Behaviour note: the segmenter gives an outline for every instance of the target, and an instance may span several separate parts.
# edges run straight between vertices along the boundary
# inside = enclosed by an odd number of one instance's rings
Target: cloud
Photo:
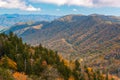
[[[13,9],[18,9],[28,11],[40,11],[41,9],[40,8],[36,8],[31,5],[27,5],[25,1],[19,0],[0,0],[0,8],[4,8]]]
[[[120,1],[120,0],[115,0],[117,1],[113,0],[31,0],[29,1],[35,2],[46,3],[60,5],[74,5],[79,6],[92,7],[120,7],[120,3],[119,5]]]
[[[95,7],[120,7],[120,3],[119,5],[120,1],[120,0],[115,0],[117,1],[113,0],[93,0],[93,3]]]
[[[63,5],[67,3],[67,0],[29,0],[36,3],[38,2],[47,3],[53,4],[62,5]]]
[[[41,11],[41,9],[40,8],[36,8],[31,5],[30,5],[24,10],[31,11]]]
[[[75,12],[79,11],[77,9],[73,9],[74,13]]]

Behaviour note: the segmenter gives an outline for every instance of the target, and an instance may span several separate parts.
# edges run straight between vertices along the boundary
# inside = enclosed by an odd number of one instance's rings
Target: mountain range
[[[111,16],[107,16],[101,15],[93,14],[91,15],[86,16],[84,15],[70,15],[64,16],[60,18],[54,20],[50,22],[45,21],[33,23],[29,24],[30,23],[23,23],[17,24],[11,27],[8,31],[8,32],[11,31],[15,32],[16,34],[23,38],[24,41],[30,44],[35,45],[39,44],[40,43],[49,48],[51,48],[63,53],[79,53],[82,51],[83,51],[87,50],[91,48],[95,48],[99,46],[100,44],[104,44],[106,42],[111,41],[120,37],[120,17]]]
[[[94,14],[90,15],[84,15],[78,14],[80,15],[68,15],[58,18],[55,19],[51,21],[42,21],[31,23],[19,23],[15,25],[13,25],[10,29],[5,32],[8,33],[11,31],[18,35],[20,37],[22,37],[23,41],[28,43],[28,44],[36,46],[37,45],[41,44],[50,49],[56,50],[57,51],[62,54],[65,58],[72,59],[76,59],[83,58],[87,66],[94,67],[103,71],[104,68],[110,70],[108,71],[112,74],[116,74],[118,76],[117,72],[118,73],[120,62],[119,64],[120,56],[120,17],[114,16],[110,16]]]
[[[2,14],[4,15],[0,15],[0,26],[7,27],[9,27],[17,23],[31,22],[42,21],[50,21],[55,19],[59,17],[59,16],[45,15],[38,15],[34,14],[36,15],[32,14],[27,15],[19,14]]]

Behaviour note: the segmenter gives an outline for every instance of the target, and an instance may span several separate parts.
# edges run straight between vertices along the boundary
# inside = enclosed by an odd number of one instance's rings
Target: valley
[[[36,47],[37,45],[38,47],[40,43],[41,44],[48,49],[51,49],[55,51],[65,59],[65,61],[68,60],[73,61],[75,63],[76,60],[78,60],[82,59],[84,63],[81,63],[95,70],[99,70],[102,74],[106,74],[106,71],[109,72],[109,75],[117,77],[117,78],[120,77],[119,73],[120,73],[119,69],[120,67],[120,21],[120,17],[114,16],[109,16],[96,14],[88,15],[79,15],[81,14],[76,15],[72,14],[74,15],[69,15],[63,16],[59,18],[54,18],[54,20],[46,21],[45,20],[41,21],[41,20],[33,22],[34,23],[29,22],[19,23],[19,22],[13,25],[8,29],[3,31],[4,33],[8,34],[12,32],[17,35],[17,36],[22,38],[23,42],[23,43],[27,43],[28,45]],[[67,63],[71,64],[73,62],[69,63],[69,61]],[[55,73],[59,74],[58,72]]]

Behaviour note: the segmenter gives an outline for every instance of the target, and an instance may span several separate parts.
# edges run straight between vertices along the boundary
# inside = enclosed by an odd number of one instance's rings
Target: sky
[[[76,14],[82,14],[86,15],[93,14],[98,14],[113,15],[120,16],[120,0],[0,0],[0,14],[33,14],[50,15],[58,15],[62,16],[60,15]]]

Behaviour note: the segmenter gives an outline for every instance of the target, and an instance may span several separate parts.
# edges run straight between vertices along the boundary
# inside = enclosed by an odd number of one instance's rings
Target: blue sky
[[[59,15],[76,14],[83,14],[87,15],[96,13],[97,14],[115,15],[120,16],[120,0],[115,0],[117,1],[113,0],[0,0],[0,14],[17,14],[15,13],[20,14],[38,14],[47,15],[45,14],[50,15]]]

